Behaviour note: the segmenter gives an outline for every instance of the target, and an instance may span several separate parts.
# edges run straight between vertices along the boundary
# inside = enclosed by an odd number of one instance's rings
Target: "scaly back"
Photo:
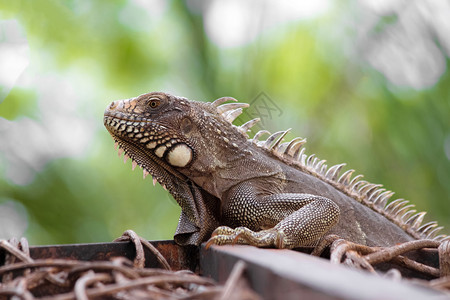
[[[341,173],[346,164],[344,163],[329,167],[325,164],[326,160],[319,159],[315,154],[307,155],[305,149],[306,139],[299,137],[293,139],[289,142],[282,142],[290,129],[283,131],[279,131],[272,134],[266,130],[262,130],[256,133],[253,138],[248,140],[270,155],[274,155],[282,162],[314,176],[331,185],[340,191],[385,217],[416,239],[433,239],[439,241],[450,239],[450,235],[438,234],[443,227],[438,225],[436,221],[423,223],[426,212],[417,212],[408,200],[400,199],[391,200],[394,192],[387,190],[380,184],[374,184],[362,179],[363,175],[353,176],[355,170],[351,169]],[[229,100],[237,101],[232,98],[220,98],[212,103],[223,117],[226,120],[240,132],[246,136],[251,127],[258,122],[258,118],[251,120],[240,126],[236,126],[232,123],[242,112],[242,108],[250,106],[248,104],[242,103],[222,104]],[[269,135],[266,140],[259,140],[264,135]]]

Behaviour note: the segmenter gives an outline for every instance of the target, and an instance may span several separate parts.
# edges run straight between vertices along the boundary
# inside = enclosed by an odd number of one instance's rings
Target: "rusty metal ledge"
[[[37,246],[30,246],[30,256],[34,259],[45,259],[50,258],[55,259],[59,258],[86,261],[93,261],[98,260],[103,261],[108,260],[113,257],[125,257],[131,260],[135,259],[136,253],[133,243],[127,242],[109,242],[107,243],[97,243],[75,244]],[[183,247],[178,245],[172,240],[163,240],[159,241],[150,241],[166,259],[173,270],[187,270],[195,271],[198,267],[198,256],[199,252],[198,247],[192,246]],[[144,247],[146,267],[151,268],[156,268],[161,267],[155,255]],[[0,250],[0,266],[4,265],[4,251]]]
[[[203,276],[208,276],[222,283],[227,279],[235,263],[240,260],[246,262],[246,276],[252,288],[265,299],[374,299],[449,299],[445,295],[437,291],[406,282],[399,282],[342,266],[332,264],[327,260],[291,250],[264,249],[248,246],[212,246],[207,251],[203,244],[200,251],[200,271]]]

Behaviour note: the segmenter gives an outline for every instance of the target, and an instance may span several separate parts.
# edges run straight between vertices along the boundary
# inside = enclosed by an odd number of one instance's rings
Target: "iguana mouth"
[[[167,138],[167,135],[155,135],[149,135],[147,130],[143,126],[150,124],[155,124],[162,129],[166,129],[165,127],[148,120],[138,120],[140,121],[126,119],[117,115],[117,114],[106,111],[104,117],[104,124],[107,129],[115,141],[115,146],[120,157],[124,152],[124,164],[128,159],[132,159],[132,171],[138,166],[143,170],[143,176],[144,180],[150,174],[153,179],[153,185],[159,182],[165,190],[168,179],[172,176],[185,181],[186,177],[174,168],[165,162],[162,158],[166,152],[170,153],[171,148],[177,147],[180,143],[174,139]],[[146,134],[143,133],[145,129]]]

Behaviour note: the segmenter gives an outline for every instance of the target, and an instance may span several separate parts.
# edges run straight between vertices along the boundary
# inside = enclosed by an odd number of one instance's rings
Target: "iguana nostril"
[[[116,108],[118,104],[118,101],[114,101],[109,105],[109,109],[111,109],[111,110]]]

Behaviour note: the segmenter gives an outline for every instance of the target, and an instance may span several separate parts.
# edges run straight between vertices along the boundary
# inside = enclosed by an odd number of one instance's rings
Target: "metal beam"
[[[448,298],[438,291],[401,281],[395,281],[376,275],[333,264],[326,260],[292,250],[262,249],[256,247],[235,245],[236,246],[212,246],[207,250],[202,246],[200,253],[200,269],[201,275],[210,277],[222,284],[227,279],[235,263],[242,259],[246,264],[246,277],[253,289],[265,299],[391,299],[441,299]]]
[[[108,243],[98,243],[76,244],[38,246],[30,246],[30,256],[34,259],[41,259],[50,258],[55,259],[60,258],[85,261],[108,260],[113,257],[123,256],[131,260],[135,258],[136,252],[132,243],[128,242],[112,242]],[[196,271],[198,263],[198,247],[193,246],[183,247],[178,245],[172,240],[163,240],[161,241],[153,241],[151,242],[166,259],[174,270],[187,270]],[[161,268],[156,256],[147,249],[144,249],[145,255],[146,267],[151,268]],[[2,260],[2,252],[0,249],[0,267]]]

